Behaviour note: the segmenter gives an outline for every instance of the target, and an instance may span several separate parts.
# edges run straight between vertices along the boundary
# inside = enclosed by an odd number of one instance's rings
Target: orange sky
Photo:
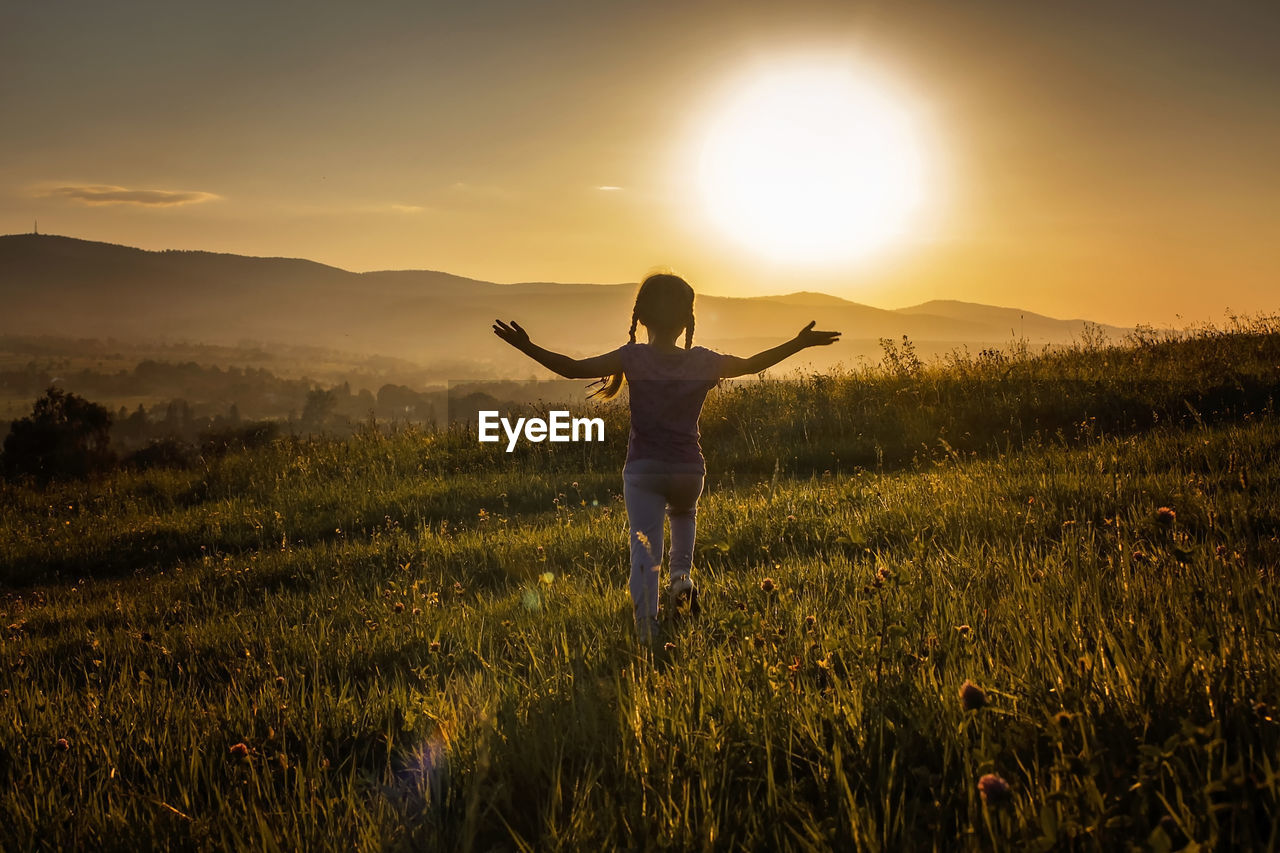
[[[489,280],[634,281],[655,264],[673,265],[704,292],[743,295],[813,289],[888,308],[949,297],[1121,324],[1178,324],[1276,308],[1280,241],[1280,5],[1266,4],[1152,4],[891,3],[382,3],[369,10],[350,3],[105,4],[85,2],[7,4],[0,17],[0,233],[27,231],[38,216],[42,231],[140,246],[306,257],[350,269],[432,268]],[[696,184],[696,161],[708,111],[746,70],[807,51],[850,57],[893,83],[919,119],[932,160],[925,209],[904,241],[870,259],[819,267],[767,262],[710,230]]]

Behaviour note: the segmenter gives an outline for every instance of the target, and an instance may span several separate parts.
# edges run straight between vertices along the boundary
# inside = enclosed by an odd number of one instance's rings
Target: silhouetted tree
[[[335,391],[316,389],[308,392],[301,419],[301,424],[304,429],[321,429],[332,414],[338,402]]]
[[[84,477],[111,467],[115,460],[109,445],[110,439],[111,413],[104,407],[52,386],[35,403],[31,415],[12,422],[9,435],[5,439],[0,465],[8,477],[30,476],[42,483],[59,478]]]

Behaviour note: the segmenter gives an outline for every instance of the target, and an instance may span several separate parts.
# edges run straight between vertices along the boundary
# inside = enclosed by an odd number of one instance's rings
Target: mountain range
[[[302,259],[252,257],[197,251],[154,251],[53,235],[21,234],[0,237],[0,333],[102,339],[183,341],[235,345],[248,341],[319,347],[352,353],[394,356],[423,364],[457,364],[458,376],[528,376],[539,370],[489,333],[493,318],[517,319],[540,344],[578,356],[610,350],[625,341],[636,284],[492,283],[432,270],[353,272]],[[799,292],[782,295],[735,298],[700,294],[696,301],[697,343],[743,356],[785,340],[810,320],[844,335],[839,345],[805,352],[813,368],[880,355],[879,339],[909,337],[922,357],[966,346],[971,351],[1024,339],[1029,347],[1068,343],[1081,336],[1087,321],[1055,319],[1024,310],[942,299],[890,311],[821,293]],[[1122,336],[1124,328],[1091,323],[1108,336]]]

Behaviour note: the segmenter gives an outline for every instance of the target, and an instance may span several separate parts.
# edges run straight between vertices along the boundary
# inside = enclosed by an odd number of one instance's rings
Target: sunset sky
[[[25,0],[0,6],[0,233],[40,231],[138,246],[309,258],[349,269],[428,268],[495,281],[635,281],[654,265],[671,265],[703,292],[738,296],[817,289],[885,308],[944,298],[1017,306],[1059,317],[1177,325],[1280,306],[1280,3],[1177,3],[449,2],[94,2]],[[752,79],[808,59],[853,71],[910,123],[922,165],[918,197],[897,238],[864,254],[821,261],[774,257],[715,225],[700,170],[715,120]],[[760,115],[757,128],[764,135],[788,116]],[[860,175],[831,176],[857,187]]]

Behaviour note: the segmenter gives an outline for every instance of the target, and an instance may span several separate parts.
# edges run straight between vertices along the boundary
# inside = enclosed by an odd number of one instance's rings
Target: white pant
[[[704,486],[704,470],[701,463],[670,463],[657,460],[642,459],[627,462],[623,472],[625,502],[628,515],[631,566],[630,587],[637,625],[644,619],[657,619],[659,572],[664,552],[664,515],[669,518],[671,530],[670,573],[672,578],[688,575],[691,567],[696,530],[697,502]]]

